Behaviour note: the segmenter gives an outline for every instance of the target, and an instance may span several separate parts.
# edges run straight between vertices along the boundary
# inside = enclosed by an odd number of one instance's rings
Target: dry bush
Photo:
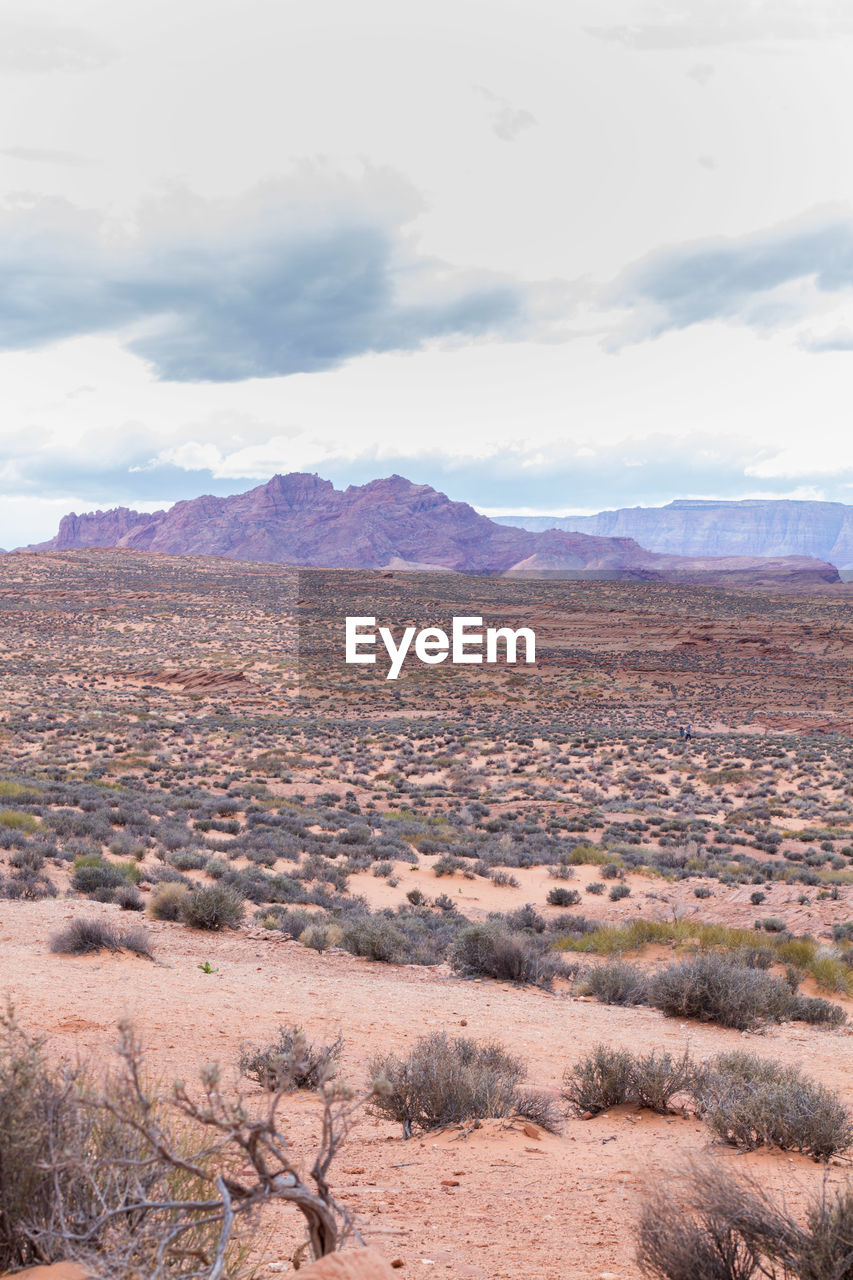
[[[744,1239],[732,1222],[712,1208],[691,1204],[689,1212],[673,1197],[658,1191],[653,1201],[647,1201],[642,1208],[639,1222],[637,1259],[644,1274],[664,1280],[748,1280],[756,1274],[759,1256],[754,1246]]]
[[[343,1038],[339,1035],[330,1043],[312,1044],[306,1038],[301,1027],[293,1024],[279,1027],[277,1039],[266,1046],[241,1045],[239,1068],[242,1074],[255,1081],[271,1093],[280,1090],[287,1092],[300,1089],[319,1089],[335,1076],[344,1045]]]
[[[750,1280],[758,1276],[788,1280],[849,1280],[853,1267],[853,1192],[849,1184],[830,1192],[825,1182],[819,1195],[807,1207],[802,1224],[795,1219],[753,1180],[736,1176],[715,1164],[695,1165],[679,1175],[677,1192],[657,1186],[642,1208],[638,1228],[638,1261],[644,1274],[662,1280]]]
[[[377,1114],[402,1123],[404,1137],[410,1137],[415,1130],[425,1132],[479,1119],[519,1116],[528,1117],[550,1131],[557,1127],[556,1109],[544,1095],[524,1090],[521,1084],[527,1073],[523,1062],[495,1042],[479,1043],[468,1037],[450,1038],[442,1032],[421,1037],[406,1056],[394,1054],[378,1055],[370,1061],[369,1072],[376,1085],[373,1107]]]
[[[508,932],[496,922],[472,924],[461,931],[450,953],[450,962],[453,970],[468,976],[489,976],[500,980],[535,985],[549,989],[555,978],[563,973],[562,961],[529,935]]]
[[[278,1110],[283,1093],[277,1090],[260,1113],[248,1112],[239,1097],[224,1097],[216,1067],[205,1068],[197,1094],[178,1083],[166,1097],[151,1090],[145,1082],[140,1048],[128,1026],[121,1029],[119,1072],[101,1082],[88,1068],[51,1067],[40,1040],[25,1035],[8,1009],[0,1026],[0,1269],[64,1259],[79,1261],[105,1280],[124,1280],[133,1274],[151,1280],[221,1280],[241,1274],[258,1210],[273,1201],[290,1203],[304,1215],[310,1252],[317,1258],[338,1248],[350,1229],[349,1219],[332,1196],[328,1181],[331,1162],[346,1136],[354,1111],[363,1102],[342,1086],[328,1086],[323,1092],[320,1145],[307,1178],[296,1166],[281,1132]]]
[[[605,1004],[628,1005],[647,1004],[649,993],[649,977],[639,966],[618,960],[604,963],[585,970],[578,984],[578,993],[592,995]]]
[[[675,1098],[682,1095],[685,1099],[694,1096],[698,1081],[703,1078],[703,1073],[691,1059],[689,1052],[686,1048],[680,1056],[675,1056],[666,1051],[653,1051],[648,1054],[635,1057],[632,1072],[633,1099],[641,1106],[661,1114],[670,1113]]]
[[[180,919],[192,928],[216,931],[226,928],[236,929],[242,921],[244,910],[244,899],[241,894],[221,883],[215,883],[211,885],[203,885],[187,893],[180,905]]]
[[[695,1092],[701,1071],[692,1060],[687,1049],[677,1057],[665,1051],[653,1051],[645,1055],[636,1055],[626,1050],[618,1050],[599,1044],[590,1053],[566,1070],[563,1081],[562,1095],[570,1110],[580,1115],[589,1114],[594,1115],[620,1104],[629,1103],[650,1109],[660,1114],[668,1114],[676,1097],[691,1098]]]
[[[149,913],[157,920],[173,922],[181,919],[181,911],[183,903],[189,891],[185,884],[177,882],[166,882],[158,885],[151,895],[148,906]]]
[[[732,963],[728,957],[712,952],[669,966],[653,975],[649,988],[649,1003],[670,1017],[694,1018],[741,1030],[754,1029],[769,1022],[791,1018],[795,1011],[795,1000],[787,983],[760,970],[742,967]]]
[[[118,930],[108,922],[95,918],[80,917],[72,920],[70,924],[53,935],[50,940],[50,950],[56,954],[79,955],[96,952],[101,950],[118,951],[124,949],[151,958],[150,942],[148,934],[144,928],[138,927]]]
[[[834,1092],[803,1075],[799,1069],[742,1052],[722,1054],[710,1064],[698,1091],[699,1109],[705,1121],[720,1140],[743,1150],[771,1147],[802,1152],[818,1160],[825,1160],[849,1148],[853,1142],[853,1125],[850,1114]]]
[[[632,1099],[634,1058],[631,1052],[611,1049],[600,1043],[587,1055],[567,1070],[563,1078],[562,1095],[570,1110],[579,1115],[590,1114],[594,1115]]]

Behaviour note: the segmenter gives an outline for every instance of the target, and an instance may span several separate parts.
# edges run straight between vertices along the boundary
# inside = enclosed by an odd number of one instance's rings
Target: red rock
[[[391,1266],[377,1251],[371,1248],[364,1248],[332,1254],[299,1269],[300,1280],[361,1280],[389,1280],[394,1275]]]

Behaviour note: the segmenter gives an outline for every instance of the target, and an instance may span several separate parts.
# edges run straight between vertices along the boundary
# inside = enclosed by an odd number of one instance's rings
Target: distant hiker
[[[685,737],[685,729],[683,726],[679,726],[679,735],[680,739],[684,739]]]
[[[686,740],[690,740],[692,735],[691,730],[691,726],[687,724],[685,731],[684,736]]]

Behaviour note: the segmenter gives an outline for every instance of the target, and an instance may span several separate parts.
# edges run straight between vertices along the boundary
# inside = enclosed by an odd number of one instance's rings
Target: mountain
[[[791,580],[836,581],[834,566],[801,556],[767,563],[744,558],[718,562],[655,554],[628,538],[555,530],[539,533],[497,523],[426,485],[416,485],[397,475],[341,490],[315,474],[280,475],[245,493],[223,498],[205,495],[147,515],[124,508],[63,517],[56,537],[29,550],[61,550],[86,547],[119,547],[150,552],[220,556],[237,560],[335,568],[437,569],[486,574],[588,572],[656,577],[714,573],[726,577],[758,574]]]
[[[598,536],[632,538],[651,551],[688,556],[775,556],[806,555],[830,562],[840,569],[853,568],[853,506],[832,502],[783,500],[730,501],[678,500],[661,507],[637,507],[603,511],[590,516],[544,517],[511,516],[496,518],[499,524],[534,531],[553,529],[582,532]]]

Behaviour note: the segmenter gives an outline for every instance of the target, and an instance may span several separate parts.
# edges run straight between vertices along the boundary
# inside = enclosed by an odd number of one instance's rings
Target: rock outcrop
[[[642,578],[678,575],[748,576],[755,570],[775,579],[837,581],[834,566],[809,558],[779,559],[774,565],[743,558],[724,563],[657,554],[631,538],[552,529],[541,533],[497,523],[426,485],[415,485],[400,475],[341,490],[314,474],[275,475],[269,482],[242,494],[222,498],[206,495],[148,515],[124,508],[64,517],[55,538],[31,550],[62,550],[87,547],[117,547],[176,555],[212,555],[236,560],[334,568],[446,570],[481,574],[577,572],[634,575]]]

